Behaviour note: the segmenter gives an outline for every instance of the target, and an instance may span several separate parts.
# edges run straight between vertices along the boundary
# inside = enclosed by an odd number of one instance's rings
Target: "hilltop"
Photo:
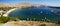
[[[4,3],[0,3],[0,10],[1,10],[7,11],[14,8],[20,8],[24,7],[22,8],[26,7],[30,7],[35,6],[36,7],[43,6],[39,4],[38,4],[26,3],[25,3],[13,4]]]
[[[0,7],[17,7],[26,6],[24,7],[29,6],[41,6],[39,4],[35,4],[29,3],[25,3],[13,4],[4,3],[0,3]]]
[[[59,10],[60,7],[50,6],[46,6],[41,4],[37,4],[29,3],[22,3],[14,4],[4,3],[0,3],[0,10],[8,11],[9,10],[15,8],[19,8],[30,7],[34,6],[35,7],[47,7],[54,8],[58,8]]]

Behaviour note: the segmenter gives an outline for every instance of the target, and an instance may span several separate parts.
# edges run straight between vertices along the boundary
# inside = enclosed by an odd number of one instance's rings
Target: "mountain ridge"
[[[24,7],[29,6],[41,6],[39,4],[35,4],[29,3],[25,3],[13,4],[4,3],[0,3],[0,7],[17,7],[26,6]]]

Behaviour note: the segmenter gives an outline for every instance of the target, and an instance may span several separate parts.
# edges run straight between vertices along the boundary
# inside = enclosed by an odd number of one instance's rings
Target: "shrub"
[[[46,26],[46,24],[41,24],[43,25],[38,25],[41,26]]]
[[[5,23],[9,21],[19,21],[21,19],[19,19],[16,17],[17,18],[13,17],[6,17],[2,16],[1,18],[0,16],[0,23]]]
[[[57,24],[60,24],[60,21],[58,21]]]

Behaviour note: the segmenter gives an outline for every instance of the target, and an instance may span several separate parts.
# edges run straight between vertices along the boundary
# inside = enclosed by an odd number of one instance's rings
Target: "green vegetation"
[[[60,24],[60,21],[58,21],[57,24]]]
[[[6,17],[2,16],[1,18],[0,16],[0,23],[5,23],[9,21],[17,21],[21,20],[16,17]]]
[[[46,26],[46,24],[41,24],[43,25],[39,25],[42,26]]]

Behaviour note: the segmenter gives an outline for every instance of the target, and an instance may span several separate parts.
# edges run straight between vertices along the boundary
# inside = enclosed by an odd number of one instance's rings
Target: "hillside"
[[[39,4],[35,4],[29,3],[25,3],[13,4],[4,3],[0,3],[0,10],[8,11],[9,10],[15,8],[19,8],[30,7],[35,6],[36,7],[41,6]]]
[[[25,3],[13,4],[4,3],[0,3],[0,7],[19,7],[23,6],[24,8],[24,6],[26,7],[29,6],[27,7],[32,6],[41,6],[39,4],[35,4],[29,3]]]
[[[11,22],[8,22],[4,24],[0,24],[0,26],[60,26],[59,24],[51,23],[46,22],[34,21],[16,21],[18,22],[14,21],[9,21]]]

